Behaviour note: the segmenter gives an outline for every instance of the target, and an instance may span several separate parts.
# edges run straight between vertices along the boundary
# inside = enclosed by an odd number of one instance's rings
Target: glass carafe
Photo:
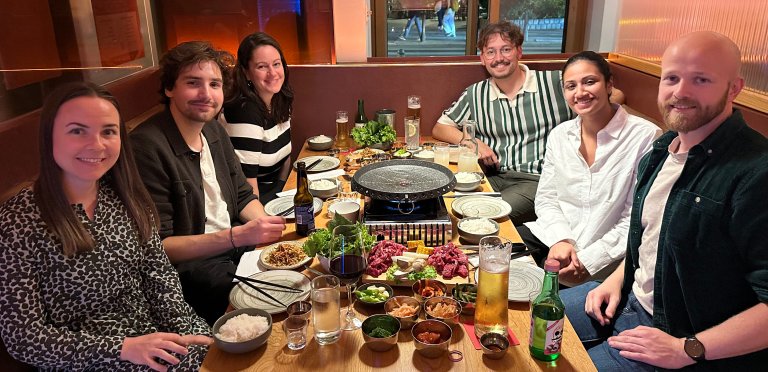
[[[478,171],[479,148],[477,139],[475,138],[476,122],[469,120],[463,124],[463,135],[459,145],[460,145],[458,161],[458,172],[473,172]]]

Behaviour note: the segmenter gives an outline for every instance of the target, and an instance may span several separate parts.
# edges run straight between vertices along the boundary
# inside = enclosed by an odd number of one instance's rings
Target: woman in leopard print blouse
[[[0,211],[0,333],[10,355],[45,370],[197,370],[211,341],[208,325],[184,302],[177,274],[165,254],[154,223],[154,207],[136,171],[131,152],[122,141],[126,134],[114,97],[98,86],[87,83],[73,83],[54,91],[48,98],[42,110],[40,131],[41,171],[33,189],[25,189],[5,203]]]

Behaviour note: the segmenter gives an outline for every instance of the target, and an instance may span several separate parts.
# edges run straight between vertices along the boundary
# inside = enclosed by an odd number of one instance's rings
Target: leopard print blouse
[[[178,276],[163,250],[157,232],[147,244],[140,244],[139,235],[115,191],[105,182],[101,182],[93,221],[89,220],[81,204],[73,206],[77,216],[93,234],[97,244],[93,251],[78,254],[71,258],[64,256],[56,239],[46,229],[32,191],[26,188],[5,203],[0,210],[0,334],[9,352],[14,358],[45,370],[93,370],[146,371],[150,368],[120,360],[120,352],[124,338],[158,332],[210,335],[210,329],[203,319],[197,316],[183,298]],[[192,345],[187,356],[176,355],[182,362],[172,369],[183,371],[197,370],[207,351],[207,346]]]

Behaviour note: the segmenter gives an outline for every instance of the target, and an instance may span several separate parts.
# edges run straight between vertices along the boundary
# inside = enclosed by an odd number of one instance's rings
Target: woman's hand
[[[181,361],[172,354],[187,355],[188,351],[187,346],[194,344],[201,345],[210,345],[213,340],[209,337],[201,335],[180,335],[172,333],[164,333],[158,332],[140,336],[125,338],[120,353],[120,359],[125,360],[138,365],[145,365],[156,371],[166,372],[167,367],[159,363],[156,359],[162,360],[172,365],[178,364]]]

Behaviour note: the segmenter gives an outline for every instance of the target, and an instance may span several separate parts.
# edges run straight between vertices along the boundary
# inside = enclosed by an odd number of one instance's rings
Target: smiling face
[[[731,113],[733,101],[743,85],[743,80],[738,77],[739,63],[738,48],[734,52],[735,44],[712,33],[700,32],[687,35],[672,44],[665,52],[662,58],[662,75],[660,81],[658,96],[658,106],[666,124],[672,130],[684,133],[690,132],[709,124],[719,124]]]
[[[204,62],[190,64],[181,70],[172,90],[165,89],[165,94],[170,100],[170,109],[177,122],[186,121],[202,125],[206,122],[212,120],[219,112],[224,99],[222,74],[217,64],[212,61],[202,61]]]
[[[246,73],[247,78],[253,83],[256,94],[261,98],[268,107],[270,106],[272,97],[281,90],[285,79],[284,68],[279,51],[271,45],[263,45],[253,50]]]
[[[606,81],[604,76],[593,62],[586,60],[579,60],[570,64],[563,73],[563,86],[566,100],[568,104],[574,112],[583,117],[610,110],[609,94],[613,87],[612,82]]]
[[[61,170],[62,181],[65,190],[86,190],[94,186],[99,179],[111,169],[119,157],[121,142],[119,127],[120,121],[118,111],[109,101],[96,97],[85,96],[72,99],[61,105],[54,120],[53,129],[53,152],[54,160]]]
[[[503,79],[511,77],[517,70],[519,61],[522,55],[522,47],[514,45],[511,41],[506,40],[499,34],[497,33],[490,36],[486,44],[481,52],[481,62],[486,68],[490,75],[495,79]],[[491,57],[488,53],[493,54]]]

